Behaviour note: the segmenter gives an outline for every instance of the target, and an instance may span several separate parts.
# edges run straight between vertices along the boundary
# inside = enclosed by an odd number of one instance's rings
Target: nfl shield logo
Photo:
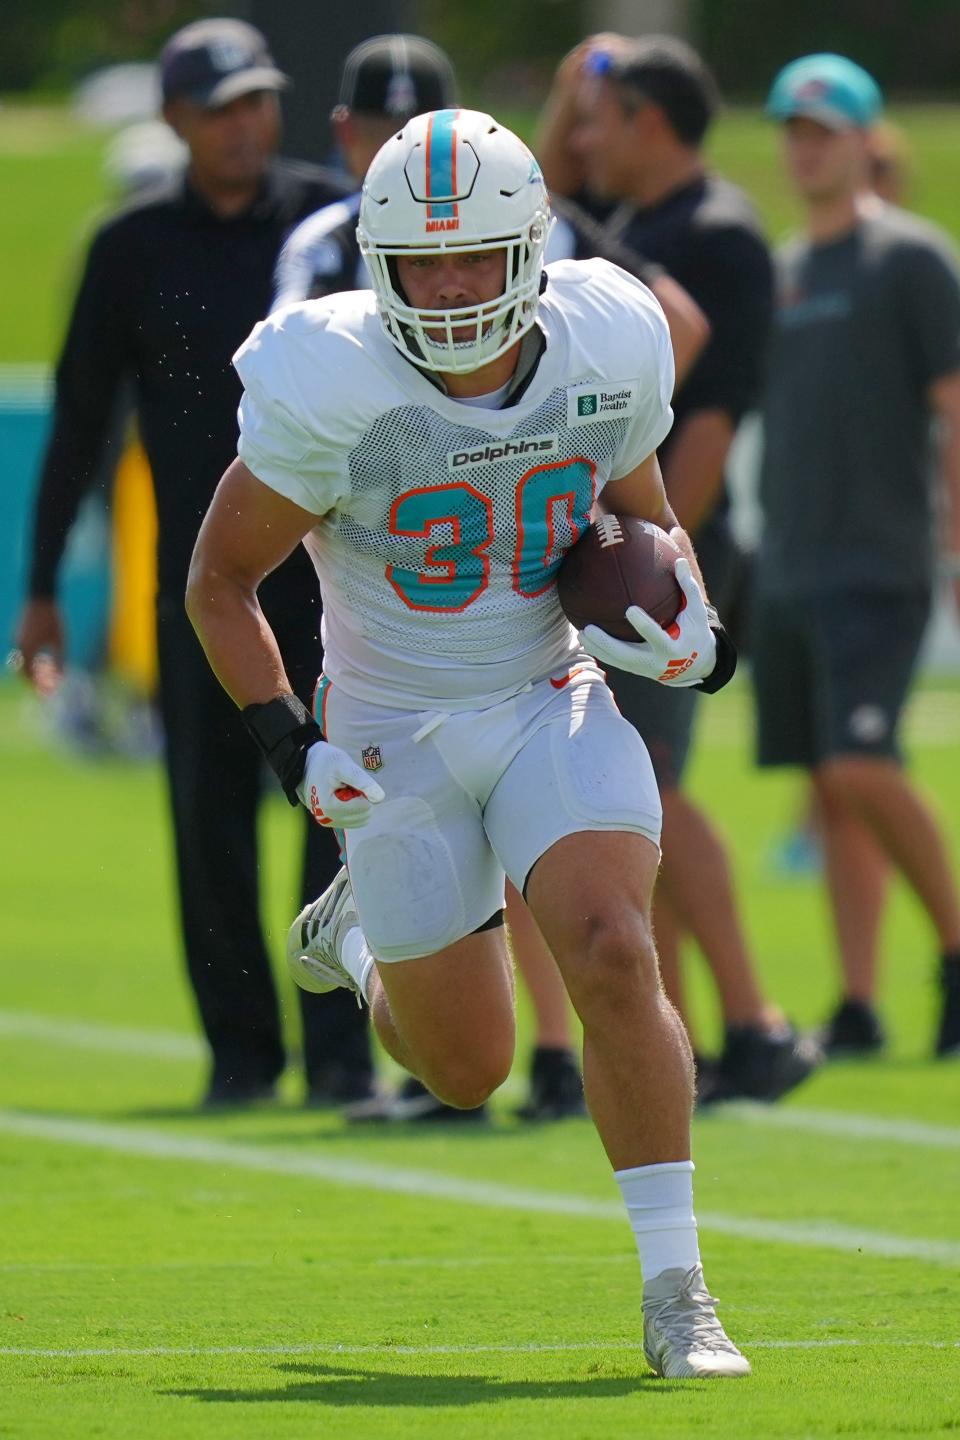
[[[381,770],[383,763],[382,756],[380,747],[374,745],[362,749],[361,754],[363,767],[370,772],[375,772]]]

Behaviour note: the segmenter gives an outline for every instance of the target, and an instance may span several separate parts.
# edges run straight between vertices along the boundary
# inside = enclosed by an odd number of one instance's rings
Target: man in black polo
[[[77,507],[108,438],[114,402],[124,379],[133,378],[140,430],[153,475],[158,515],[158,656],[183,937],[188,970],[212,1056],[206,1104],[242,1103],[270,1096],[285,1062],[278,1005],[259,916],[256,822],[261,783],[261,758],[212,674],[184,612],[183,598],[192,547],[213,491],[236,449],[240,387],[230,356],[269,307],[274,265],[285,235],[300,219],[347,190],[337,177],[318,168],[275,159],[280,136],[279,93],[288,81],[275,66],[260,32],[237,20],[204,20],[185,27],[169,41],[160,60],[164,117],[189,148],[186,177],[127,208],[100,228],[91,246],[57,371],[56,410],[37,500],[29,598],[19,625],[19,644],[28,678],[40,678],[44,653],[59,667],[64,635],[55,595],[57,570]],[[370,1089],[371,1064],[365,1020],[349,997],[301,995],[308,1095],[317,1101],[356,1098]],[[287,670],[306,702],[320,668],[319,597],[311,564],[300,548],[261,586],[261,600],[282,645]],[[328,883],[339,865],[334,840],[306,818],[302,894],[309,899]]]
[[[702,145],[720,101],[712,75],[692,48],[670,37],[593,36],[571,53],[559,68],[537,143],[548,185],[572,195],[604,220],[604,232],[665,269],[694,299],[710,321],[710,340],[673,397],[674,425],[659,454],[670,504],[694,541],[709,594],[720,610],[734,557],[724,490],[724,465],[737,424],[759,393],[772,307],[772,265],[753,209],[742,191],[708,171]],[[701,1099],[741,1096],[773,1099],[806,1077],[817,1060],[816,1050],[767,1003],[751,959],[721,838],[682,787],[695,718],[696,692],[649,685],[615,670],[608,677],[622,713],[639,729],[650,751],[663,802],[663,860],[655,898],[655,926],[664,982],[673,1002],[680,1006],[679,937],[689,932],[703,952],[718,988],[728,1034],[717,1073],[700,1079]]]

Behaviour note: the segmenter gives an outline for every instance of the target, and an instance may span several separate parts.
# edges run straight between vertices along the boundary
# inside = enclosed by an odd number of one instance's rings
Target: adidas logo
[[[698,656],[698,652],[694,651],[689,657],[670,660],[665,670],[657,679],[662,682],[677,678],[691,667]]]

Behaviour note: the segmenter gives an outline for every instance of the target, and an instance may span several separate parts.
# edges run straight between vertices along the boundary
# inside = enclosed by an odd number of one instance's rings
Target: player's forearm
[[[665,272],[652,282],[651,287],[665,314],[670,331],[675,367],[675,393],[680,387],[709,340],[711,327],[704,313],[688,293]]]
[[[945,495],[944,531],[942,549],[949,566],[956,564],[960,567],[960,425],[944,426],[945,432],[941,447],[940,461]]]
[[[715,508],[722,492],[725,463],[733,436],[733,426],[728,413],[719,409],[696,412],[685,421],[671,445],[664,471],[664,479],[669,499],[681,525],[691,534],[695,534]]]
[[[576,195],[582,188],[586,178],[583,164],[571,149],[570,140],[576,120],[576,114],[573,98],[565,94],[548,99],[541,116],[534,147],[549,190],[563,196]]]
[[[240,708],[256,703],[263,703],[291,689],[274,635],[261,609],[254,590],[195,563],[191,568],[186,595],[187,612],[214,672],[225,690]]]

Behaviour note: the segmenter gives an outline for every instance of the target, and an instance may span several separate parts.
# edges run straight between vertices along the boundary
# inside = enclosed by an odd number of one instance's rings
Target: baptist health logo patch
[[[630,381],[613,384],[593,381],[572,387],[567,390],[567,426],[572,427],[598,421],[625,418],[634,414],[638,406],[639,381]]]

